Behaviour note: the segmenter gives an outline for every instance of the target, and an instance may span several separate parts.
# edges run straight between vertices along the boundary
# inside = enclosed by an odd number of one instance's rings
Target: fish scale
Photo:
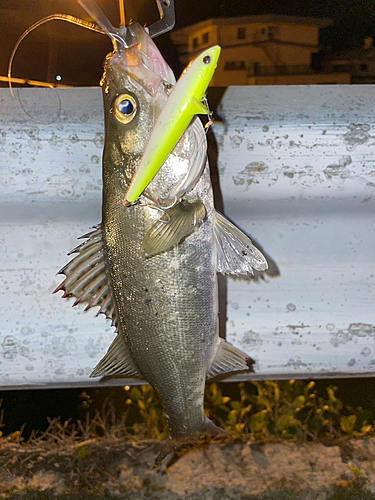
[[[146,260],[141,257],[139,250],[148,228],[161,216],[158,212],[148,207],[137,207],[124,208],[117,190],[117,196],[107,197],[103,207],[103,223],[104,235],[110,234],[109,238],[105,237],[110,273],[110,280],[119,313],[119,334],[123,336],[140,371],[147,381],[157,390],[163,406],[170,420],[170,424],[176,434],[188,434],[202,427],[205,420],[203,409],[203,397],[207,368],[212,357],[217,326],[217,312],[213,298],[216,294],[216,274],[212,262],[212,230],[209,220],[205,221],[193,237],[200,242],[199,248],[194,241],[187,240],[167,253]],[[107,179],[112,186],[104,184],[104,190],[110,193],[115,191],[113,176]],[[205,175],[201,182],[204,193],[209,189],[208,179]],[[113,233],[112,227],[127,227],[127,231]],[[197,273],[197,268],[201,268],[203,272]],[[175,261],[180,264],[176,269]],[[124,269],[129,270],[125,275]]]
[[[215,210],[206,153],[206,139],[203,126],[199,119],[193,119],[181,138],[149,184],[136,204],[125,207],[122,202],[140,162],[150,135],[168,98],[165,83],[172,87],[175,82],[173,74],[147,33],[137,24],[131,26],[139,44],[107,56],[102,82],[105,123],[105,144],[103,154],[103,199],[102,222],[86,235],[87,240],[72,251],[77,255],[59,272],[67,277],[55,290],[64,290],[64,297],[75,296],[75,304],[88,302],[86,309],[96,306],[111,320],[117,334],[108,351],[92,372],[91,377],[106,376],[135,377],[154,386],[168,416],[171,435],[183,438],[198,430],[206,430],[214,434],[220,430],[204,415],[203,400],[205,381],[216,376],[251,369],[252,360],[243,352],[218,337],[218,306],[217,273],[238,275],[268,268],[266,260],[246,235]],[[130,108],[122,103],[132,102],[133,111],[129,117],[120,114]]]

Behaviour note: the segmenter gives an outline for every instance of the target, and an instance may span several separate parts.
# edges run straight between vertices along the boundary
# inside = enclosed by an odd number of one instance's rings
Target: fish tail
[[[209,418],[205,417],[205,420],[202,427],[202,431],[204,431],[208,433],[208,434],[212,436],[216,436],[219,434],[223,433],[225,431],[220,427],[219,427],[212,422]]]

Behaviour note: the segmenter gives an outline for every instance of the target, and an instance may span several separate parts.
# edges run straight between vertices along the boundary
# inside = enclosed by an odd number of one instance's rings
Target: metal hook
[[[113,41],[116,50],[120,56],[124,48],[129,48],[138,43],[136,33],[130,27],[120,26],[120,28],[114,28],[110,22],[94,0],[78,0],[80,4],[86,11]],[[162,34],[167,32],[173,28],[175,24],[175,19],[174,0],[156,0],[157,5],[160,15],[160,19],[150,26],[147,30],[150,36],[154,38]]]
[[[171,30],[172,30],[175,24],[175,17],[174,0],[156,0],[157,5],[159,10],[160,20],[157,21],[148,28],[149,34],[152,38],[154,38]]]
[[[138,43],[135,33],[130,29],[123,26],[119,28],[115,28],[110,22],[94,0],[78,0],[79,3],[94,20],[104,31],[111,38],[114,43],[115,48],[119,55],[121,55],[123,49],[128,48]]]

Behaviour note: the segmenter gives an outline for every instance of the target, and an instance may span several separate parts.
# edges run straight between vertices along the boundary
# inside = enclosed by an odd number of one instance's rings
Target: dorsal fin
[[[86,240],[71,251],[69,255],[75,253],[75,257],[56,274],[62,274],[66,276],[63,282],[52,292],[55,293],[60,290],[64,290],[63,298],[68,297],[76,297],[73,307],[80,303],[88,303],[85,310],[95,306],[101,306],[96,315],[103,314],[108,318],[112,320],[112,324],[118,332],[118,320],[116,310],[112,296],[108,278],[109,274],[104,252],[103,233],[101,223],[93,228],[94,230],[83,236]]]

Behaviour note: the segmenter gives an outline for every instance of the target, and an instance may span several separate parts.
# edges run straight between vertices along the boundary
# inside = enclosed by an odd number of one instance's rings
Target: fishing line
[[[12,76],[12,67],[14,58],[20,44],[28,34],[40,26],[50,21],[57,20],[65,21],[85,28],[102,34],[106,34],[105,31],[94,24],[67,14],[53,14],[38,21],[28,28],[18,39],[12,51],[8,66],[8,81],[9,89],[13,99],[17,101],[19,106],[28,118],[35,122],[48,125],[54,123],[59,117],[61,113],[61,99],[53,84],[50,84],[50,88],[54,90],[58,98],[59,104],[57,115],[51,122],[43,122],[31,117],[24,107],[21,101],[18,87],[17,90],[17,96],[14,94],[11,80]]]

